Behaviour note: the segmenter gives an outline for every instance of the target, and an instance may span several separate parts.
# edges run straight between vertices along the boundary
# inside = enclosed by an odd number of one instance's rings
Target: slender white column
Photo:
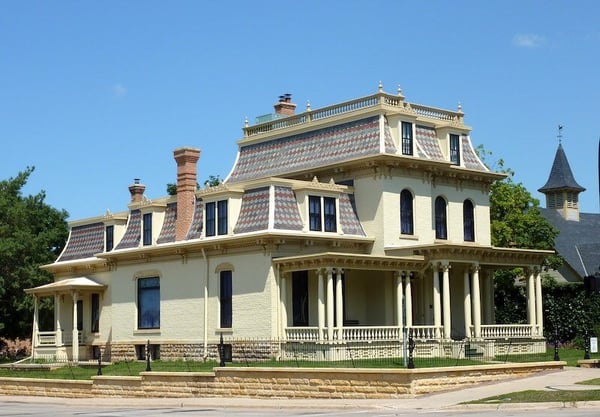
[[[394,274],[395,296],[396,304],[396,311],[395,324],[402,329],[403,325],[403,286],[402,279],[403,271],[396,271]]]
[[[528,270],[528,276],[527,280],[528,308],[527,310],[528,314],[528,322],[532,327],[533,332],[536,324],[535,309],[535,288],[533,270]]]
[[[432,285],[433,293],[433,309],[434,323],[436,335],[436,339],[440,337],[439,330],[440,325],[441,327],[441,307],[440,290],[439,269],[434,267],[433,276],[433,287]]]
[[[412,293],[410,271],[406,271],[406,275],[404,279],[405,281],[405,302],[406,322],[406,326],[410,328],[413,324],[413,320]]]
[[[538,336],[543,337],[543,305],[542,290],[541,275],[539,270],[535,271],[536,295],[536,319],[538,332]]]
[[[466,338],[471,338],[471,324],[472,326],[471,313],[472,308],[471,305],[471,296],[470,279],[470,275],[468,269],[464,273],[464,284],[463,282],[464,290],[464,301],[465,335]]]
[[[481,298],[480,285],[479,272],[480,268],[479,265],[474,265],[472,269],[472,288],[473,314],[474,336],[476,338],[481,338]]]
[[[63,346],[61,315],[61,296],[57,294],[54,296],[55,316],[55,326],[56,342],[56,346]]]
[[[326,313],[327,331],[327,336],[329,342],[333,340],[334,323],[333,316],[334,312],[333,275],[333,268],[327,268],[326,296],[326,307],[327,315]]]
[[[335,315],[336,313],[337,335],[337,339],[342,341],[343,337],[343,294],[342,277],[343,271],[340,267],[336,271],[335,286],[336,304],[336,308]]]
[[[443,299],[444,335],[446,339],[451,339],[451,315],[450,294],[449,277],[449,273],[450,265],[445,264],[442,266],[443,272],[443,278],[442,282],[443,290]]]
[[[319,340],[323,340],[325,323],[325,293],[324,278],[323,273],[324,273],[323,269],[319,269],[318,272],[318,322],[319,336]]]
[[[77,324],[78,318],[77,307],[78,295],[75,291],[72,293],[73,309],[73,318],[72,341],[72,358],[73,362],[78,362],[79,358],[78,352],[79,348],[78,333]]]
[[[281,333],[284,339],[287,339],[286,328],[288,327],[287,300],[287,283],[286,274],[282,273],[280,275],[280,310],[281,318],[280,316],[281,324]]]
[[[33,321],[32,342],[32,350],[38,345],[39,321],[39,314],[38,299],[37,295],[34,295],[34,308]]]

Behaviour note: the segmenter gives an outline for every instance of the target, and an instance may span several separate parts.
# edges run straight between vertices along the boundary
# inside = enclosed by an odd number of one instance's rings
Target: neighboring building
[[[558,270],[549,272],[560,282],[583,282],[585,277],[593,276],[600,272],[600,214],[592,213],[580,213],[579,194],[586,190],[576,182],[569,163],[561,143],[559,144],[548,180],[545,185],[538,190],[546,196],[546,208],[541,209],[542,214],[559,232],[555,242],[555,251],[564,258],[565,262]]]
[[[315,347],[315,354],[348,347],[379,346],[401,343],[406,329],[421,343],[420,355],[444,355],[439,341],[467,339],[484,349],[502,351],[500,341],[509,340],[523,352],[544,347],[540,265],[550,252],[491,247],[488,187],[504,175],[490,172],[474,152],[461,109],[449,111],[407,102],[401,93],[387,94],[380,88],[376,94],[297,114],[289,95],[281,96],[272,115],[262,116],[256,125],[244,127],[236,162],[223,184],[196,190],[199,149],[181,148],[173,151],[177,167],[177,196],[146,200],[143,185],[137,181],[130,187],[131,201],[127,211],[72,222],[68,243],[56,263],[43,267],[55,275],[55,283],[28,290],[36,299],[53,296],[55,304],[55,330],[40,331],[36,314],[33,339],[35,355],[71,360],[88,359],[101,352],[105,361],[141,357],[147,339],[162,358],[214,358],[219,338],[272,342],[273,356],[282,357],[295,342]],[[497,269],[523,266],[528,273],[528,325],[495,325],[492,274]]]

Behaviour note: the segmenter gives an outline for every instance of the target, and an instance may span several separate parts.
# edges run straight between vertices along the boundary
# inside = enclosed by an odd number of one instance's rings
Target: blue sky
[[[582,212],[598,212],[598,142],[600,134],[600,1],[284,1],[2,1],[0,11],[0,180],[13,177],[28,166],[36,166],[25,190],[26,195],[46,190],[46,203],[69,212],[71,220],[125,210],[129,201],[128,187],[137,176],[147,186],[146,195],[151,199],[166,195],[166,184],[177,179],[172,149],[192,145],[203,150],[198,166],[200,183],[210,175],[226,177],[234,162],[244,119],[271,112],[278,95],[290,92],[301,110],[309,100],[313,109],[373,93],[381,79],[386,91],[393,93],[400,84],[407,101],[454,110],[461,103],[474,145],[482,144],[516,173],[516,179],[540,199],[537,189],[546,182],[558,143],[556,126],[563,125],[563,145],[577,181],[588,190],[579,196]]]

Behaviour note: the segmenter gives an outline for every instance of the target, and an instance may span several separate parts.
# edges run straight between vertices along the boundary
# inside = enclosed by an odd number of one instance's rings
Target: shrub
[[[0,338],[0,361],[10,361],[19,360],[28,357],[31,353],[31,339],[23,339],[17,338],[13,340],[12,339]]]

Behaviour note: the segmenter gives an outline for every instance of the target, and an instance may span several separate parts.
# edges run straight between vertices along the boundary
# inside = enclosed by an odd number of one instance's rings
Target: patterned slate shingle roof
[[[339,201],[340,223],[344,234],[353,235],[357,235],[366,236],[364,231],[357,216],[356,212],[351,202],[349,194],[343,194],[339,196]]]
[[[279,186],[275,186],[275,194],[274,229],[293,230],[299,231],[303,229],[303,225],[294,193],[291,188]]]
[[[244,233],[268,229],[269,215],[269,187],[264,187],[257,189],[249,190],[245,192],[242,198],[242,203],[238,220],[234,229],[234,233]]]
[[[160,234],[157,240],[157,244],[167,243],[175,241],[175,227],[177,215],[177,203],[168,203],[166,209],[165,216]]]
[[[115,248],[115,250],[138,247],[141,237],[141,210],[132,210],[130,214],[129,220],[128,224],[127,229],[123,237],[119,243]]]
[[[482,170],[487,171],[488,169],[483,165],[472,146],[468,135],[462,135],[461,139],[462,143],[463,159],[463,163],[466,168],[477,170]]]
[[[81,259],[94,256],[97,253],[103,252],[104,248],[104,227],[103,223],[94,223],[86,225],[73,227],[66,246],[57,262]]]
[[[255,144],[241,146],[237,162],[227,182],[235,182],[272,176],[279,176],[283,174],[344,161],[362,156],[378,154],[380,150],[380,139],[379,118],[377,116],[342,124],[313,131]],[[384,136],[386,152],[395,154],[396,150],[386,120]]]
[[[417,147],[419,151],[419,157],[431,159],[439,161],[446,161],[440,148],[435,129],[424,126],[417,125],[415,128],[416,135],[415,136]]]
[[[186,239],[193,239],[200,238],[202,234],[203,226],[203,200],[199,198],[196,198],[195,203],[194,214],[190,228],[187,234]]]

